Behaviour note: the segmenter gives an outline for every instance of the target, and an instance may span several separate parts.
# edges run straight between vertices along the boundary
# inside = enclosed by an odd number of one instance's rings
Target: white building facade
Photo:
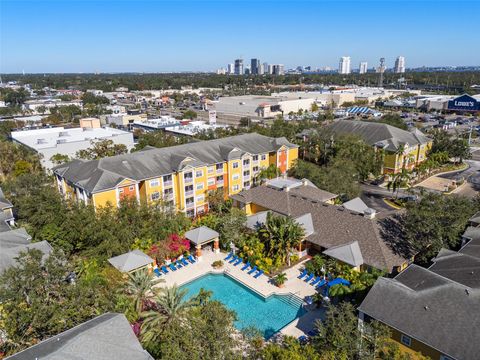
[[[341,74],[350,74],[351,70],[351,61],[350,57],[346,56],[344,56],[340,58],[339,64],[339,68],[338,72]]]

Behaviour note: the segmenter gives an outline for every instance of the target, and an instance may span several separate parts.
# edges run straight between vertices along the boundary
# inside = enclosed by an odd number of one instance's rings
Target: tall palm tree
[[[398,196],[398,193],[402,186],[406,184],[408,186],[409,186],[410,174],[406,168],[402,168],[401,172],[394,175],[392,180],[388,182],[387,187],[387,189],[392,191],[392,193],[395,193],[395,198],[399,197]]]
[[[175,321],[183,321],[186,311],[193,305],[192,301],[184,300],[188,290],[184,289],[179,289],[176,285],[168,288],[162,288],[160,292],[154,297],[156,308],[145,312],[141,314],[143,320],[142,327],[142,339],[146,342],[154,342],[168,325]]]
[[[129,279],[126,285],[126,293],[133,298],[135,308],[138,314],[142,313],[143,308],[143,304],[145,300],[150,299],[154,295],[155,291],[154,285],[165,281],[162,279],[157,279],[150,273],[145,269],[141,269],[141,270],[128,274]]]
[[[290,255],[291,251],[299,246],[305,234],[303,227],[292,218],[291,217],[275,216],[268,212],[266,222],[259,232],[262,239],[263,239],[267,249],[267,255],[272,258],[275,257],[280,259],[283,264],[287,262],[290,266]]]

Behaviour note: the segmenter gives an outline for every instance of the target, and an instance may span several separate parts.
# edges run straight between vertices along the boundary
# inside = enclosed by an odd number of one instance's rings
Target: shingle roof
[[[166,174],[170,174],[183,168],[188,165],[209,164],[214,164],[231,159],[239,158],[246,153],[259,154],[276,151],[284,145],[289,148],[294,148],[298,146],[290,143],[284,138],[271,138],[254,133],[240,135],[219,139],[185,144],[170,147],[153,149],[88,161],[77,160],[54,167],[53,171],[72,183],[77,184],[88,192],[92,193],[113,188],[124,179],[141,180],[158,177]]]
[[[20,228],[12,230],[0,232],[0,273],[1,273],[16,263],[16,259],[20,254],[21,252],[25,252],[29,249],[39,249],[45,256],[51,253],[52,249],[50,245],[47,241],[42,241],[34,243],[31,243],[31,237],[24,228]]]
[[[83,360],[107,360],[111,359],[126,360],[153,360],[149,353],[143,349],[131,328],[126,318],[123,314],[111,313],[106,313],[55,336],[7,358],[11,360],[30,360],[34,359],[49,360],[64,360],[68,359]]]
[[[364,262],[362,254],[359,246],[358,241],[352,242],[354,243],[343,245],[335,246],[323,251],[323,254],[327,255],[355,267],[362,265]]]
[[[129,272],[138,269],[147,265],[153,263],[153,259],[141,251],[136,249],[127,253],[108,259],[109,263],[122,272]]]
[[[267,186],[258,186],[231,196],[232,199],[245,203],[254,203],[262,207],[283,215],[288,215],[294,218],[310,213],[312,218],[314,232],[306,240],[325,248],[330,248],[334,246],[350,244],[354,241],[358,241],[365,264],[391,272],[394,267],[402,265],[406,260],[399,250],[391,247],[381,235],[380,225],[376,220],[368,219],[361,215],[349,211],[340,206],[330,205],[314,200],[305,199],[290,192],[273,189]]]
[[[197,245],[200,245],[219,237],[219,233],[211,229],[206,226],[200,226],[200,227],[190,230],[185,233],[185,238],[186,238],[193,243]]]
[[[377,145],[382,147],[386,150],[393,151],[397,151],[401,145],[407,144],[411,146],[428,143],[429,139],[418,130],[411,132],[392,126],[386,124],[353,120],[338,120],[326,128],[336,134],[354,134],[359,136],[364,139],[365,142],[371,145]]]
[[[445,249],[442,249],[433,261],[433,265],[428,269],[442,276],[472,288],[480,289],[480,238],[477,237],[471,240],[457,252]]]
[[[359,214],[363,214],[367,209],[370,209],[368,207],[362,199],[358,197],[357,197],[353,199],[342,204],[342,205],[345,209],[359,213]]]
[[[434,272],[412,264],[403,272],[393,279],[379,278],[358,309],[373,318],[382,322],[415,339],[422,342],[448,356],[455,359],[477,359],[480,352],[478,325],[480,321],[480,289],[470,289],[463,285],[445,278]]]
[[[9,209],[7,208],[12,208],[13,206],[11,202],[5,198],[3,191],[0,186],[0,210]]]

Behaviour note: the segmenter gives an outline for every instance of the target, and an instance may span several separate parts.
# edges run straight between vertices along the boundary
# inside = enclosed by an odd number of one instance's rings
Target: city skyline
[[[244,6],[238,6],[238,2],[208,2],[190,1],[168,2],[144,1],[91,1],[83,2],[33,1],[2,1],[0,12],[0,30],[1,36],[0,73],[85,72],[153,72],[212,71],[242,57],[245,68],[253,57],[272,64],[284,64],[285,69],[306,65],[316,68],[326,67],[337,68],[340,56],[350,56],[354,69],[361,61],[377,67],[379,57],[386,58],[388,69],[393,68],[395,60],[400,54],[407,59],[407,68],[450,66],[479,66],[480,49],[471,46],[469,34],[474,34],[476,21],[480,3],[469,2],[469,11],[458,14],[451,11],[454,1],[430,2],[388,1],[379,6],[379,2],[295,2],[279,1],[273,8],[271,1],[256,2],[254,12],[251,1],[242,2]],[[268,9],[270,16],[259,21],[257,14]],[[356,20],[363,16],[376,20],[359,24]],[[427,40],[429,51],[423,51]],[[211,39],[210,45],[201,39]],[[21,22],[16,14],[22,14]],[[449,44],[455,44],[453,52]],[[289,26],[280,26],[288,21]],[[299,25],[303,31],[296,31]]]

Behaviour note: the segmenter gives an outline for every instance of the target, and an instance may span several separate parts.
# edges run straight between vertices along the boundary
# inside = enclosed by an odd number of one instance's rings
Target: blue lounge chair
[[[248,262],[240,269],[243,271],[247,269],[249,266],[250,268],[250,263]]]
[[[242,258],[238,258],[237,262],[234,263],[234,266],[238,266],[239,264],[243,263],[243,259]]]
[[[164,274],[167,274],[169,272],[166,266],[164,264],[160,269],[162,270]]]
[[[178,259],[175,263],[175,266],[178,268],[182,268],[183,266],[179,260]]]
[[[322,279],[318,285],[316,287],[317,289],[322,287],[327,283],[325,279]]]
[[[319,276],[317,276],[310,284],[314,286],[319,282],[321,281],[321,277]]]
[[[254,266],[248,273],[249,275],[253,273],[257,270],[257,266]]]
[[[190,265],[189,264],[184,257],[183,259],[182,257],[181,261],[184,266]]]
[[[307,283],[311,280],[313,280],[311,279],[315,276],[314,275],[313,273],[308,274],[310,275],[305,279],[305,283],[306,281]]]
[[[153,270],[157,277],[160,277],[162,274],[158,268],[156,268]]]
[[[169,264],[170,269],[174,271],[178,270],[177,269],[172,262],[171,264]]]
[[[307,273],[308,272],[305,268],[302,273],[298,276],[298,279],[302,279]]]
[[[259,270],[259,272],[253,277],[256,278],[257,278],[261,276],[264,272],[263,270]]]
[[[233,255],[233,254],[231,251],[224,260],[226,261],[230,259]]]
[[[190,256],[189,254],[188,259],[192,264],[196,262],[196,261],[191,254]]]
[[[228,262],[232,264],[233,263],[237,260],[239,259],[237,258],[239,257],[235,256]]]

